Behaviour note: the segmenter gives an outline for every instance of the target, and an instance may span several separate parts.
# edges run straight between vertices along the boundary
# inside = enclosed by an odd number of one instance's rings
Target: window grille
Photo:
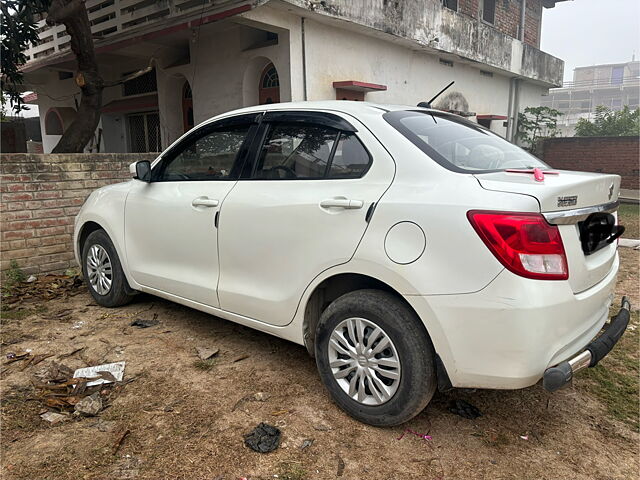
[[[130,147],[130,151],[134,153],[155,152],[161,151],[160,127],[159,116],[158,112],[151,112],[147,113],[133,114],[128,116],[128,120]]]
[[[274,88],[279,87],[279,80],[277,70],[273,66],[263,75],[262,88]]]
[[[151,70],[151,71],[133,79],[124,82],[123,87],[123,96],[130,96],[145,93],[156,92],[157,88],[156,75],[155,70]],[[126,76],[135,72],[130,72],[123,75]]]

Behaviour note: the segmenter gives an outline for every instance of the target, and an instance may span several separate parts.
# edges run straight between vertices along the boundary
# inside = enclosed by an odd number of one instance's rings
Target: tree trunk
[[[75,80],[81,91],[81,98],[76,117],[64,133],[52,153],[80,153],[92,138],[100,120],[100,112],[102,105],[102,92],[105,84],[99,73],[87,11],[83,0],[53,0],[48,10],[47,24],[64,24],[67,32],[70,36],[70,46],[77,59],[78,68]]]

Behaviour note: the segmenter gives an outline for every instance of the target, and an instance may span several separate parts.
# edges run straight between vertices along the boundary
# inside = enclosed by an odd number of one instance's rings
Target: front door
[[[257,153],[254,167],[249,179],[241,179],[226,198],[220,217],[219,239],[220,265],[219,297],[221,309],[276,325],[285,325],[292,320],[304,290],[315,277],[327,268],[350,261],[368,225],[365,219],[368,208],[379,199],[393,178],[394,162],[375,138],[362,126],[357,133],[339,122],[324,122],[322,115],[289,114],[275,115],[266,113],[260,131],[265,138]],[[326,114],[329,119],[336,115]]]
[[[233,121],[224,121],[198,128],[165,153],[152,170],[152,183],[134,182],[126,201],[125,212],[125,240],[127,261],[134,280],[144,286],[211,306],[218,306],[216,287],[218,279],[218,254],[216,218],[224,199],[237,181],[241,164],[246,157],[246,147],[257,127],[245,118],[234,117]]]

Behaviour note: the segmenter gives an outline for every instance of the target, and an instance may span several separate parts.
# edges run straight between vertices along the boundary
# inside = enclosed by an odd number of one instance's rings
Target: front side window
[[[203,135],[194,135],[191,140],[187,139],[185,144],[178,147],[178,151],[174,153],[170,152],[167,161],[163,161],[156,181],[181,181],[226,180],[232,178],[232,168],[249,130],[248,124],[242,126],[230,127],[212,131]]]
[[[444,167],[454,171],[472,173],[510,169],[549,168],[546,164],[524,150],[514,145],[490,131],[453,115],[420,111],[393,111],[383,115],[386,121],[424,152]]]
[[[301,179],[324,178],[339,132],[337,130],[325,127],[300,124],[275,123],[270,125],[266,140],[261,149],[254,178],[261,179]]]

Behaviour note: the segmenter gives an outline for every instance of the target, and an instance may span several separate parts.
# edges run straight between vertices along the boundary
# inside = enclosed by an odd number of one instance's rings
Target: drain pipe
[[[520,90],[520,86],[521,80],[518,78],[514,78],[514,88],[513,111],[513,116],[512,137],[511,141],[515,144],[517,141],[517,137],[519,118],[519,110]]]
[[[508,102],[508,121],[507,126],[506,139],[512,143],[516,143],[519,107],[519,95],[520,79],[513,77],[510,80],[510,84]]]
[[[519,40],[523,42],[524,42],[525,32],[526,9],[526,0],[521,0],[521,14],[520,23]]]
[[[301,19],[301,38],[302,60],[303,87],[303,100],[306,101],[308,100],[307,95],[307,83],[306,60],[306,55],[305,32],[305,19],[303,16]]]

